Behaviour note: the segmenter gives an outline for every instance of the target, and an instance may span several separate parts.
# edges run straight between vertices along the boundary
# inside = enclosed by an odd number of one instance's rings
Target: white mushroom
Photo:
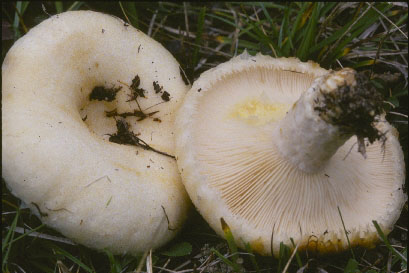
[[[273,58],[260,54],[254,57],[244,54],[203,73],[190,90],[177,114],[176,123],[176,157],[182,180],[191,199],[202,215],[217,233],[223,236],[221,217],[228,224],[239,246],[248,242],[255,251],[264,255],[278,255],[280,242],[291,246],[290,237],[303,249],[308,248],[322,253],[346,249],[348,245],[339,211],[343,217],[351,245],[371,246],[377,239],[377,233],[372,221],[376,220],[387,234],[398,218],[406,197],[402,189],[405,179],[403,155],[396,130],[384,120],[378,122],[380,111],[374,94],[364,88],[363,83],[353,69],[345,69],[338,72],[328,71],[313,62],[304,63],[294,58]],[[365,134],[369,134],[370,146],[362,145]],[[352,149],[358,140],[361,154]],[[361,116],[359,111],[365,109],[365,113]],[[386,140],[382,135],[386,131]],[[345,123],[350,118],[351,123]]]
[[[43,222],[79,243],[98,249],[106,248],[115,253],[136,253],[161,246],[175,236],[185,219],[190,202],[181,182],[174,157],[173,121],[175,112],[189,87],[185,85],[180,75],[178,63],[164,47],[141,32],[116,17],[89,11],[76,11],[55,15],[35,27],[15,43],[7,54],[2,67],[2,175],[12,193],[26,203]]]

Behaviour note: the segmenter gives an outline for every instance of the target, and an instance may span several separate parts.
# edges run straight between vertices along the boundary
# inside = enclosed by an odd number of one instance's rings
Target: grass
[[[407,54],[408,50],[407,25],[408,11],[406,3],[381,2],[339,3],[304,2],[278,3],[269,2],[209,3],[204,4],[167,2],[158,3],[136,2],[17,2],[2,2],[2,59],[14,42],[34,26],[52,14],[79,9],[94,10],[116,15],[156,39],[174,55],[183,68],[189,81],[193,82],[204,71],[226,61],[247,49],[251,55],[259,52],[276,57],[294,56],[304,61],[313,60],[328,68],[352,67],[371,76],[373,85],[384,95],[387,118],[399,131],[406,164],[408,166],[407,130],[408,98],[407,80],[408,76]],[[136,257],[126,255],[116,256],[109,252],[98,252],[76,244],[43,225],[29,210],[21,206],[21,202],[10,194],[2,179],[2,272],[215,272],[368,272],[407,272],[407,224],[408,208],[406,204],[394,230],[387,237],[378,229],[383,242],[373,249],[357,248],[337,255],[319,256],[313,253],[290,252],[298,247],[281,245],[279,259],[254,255],[249,245],[245,250],[237,249],[228,225],[224,225],[227,241],[220,239],[197,213],[193,214],[188,224],[177,238],[162,249]]]

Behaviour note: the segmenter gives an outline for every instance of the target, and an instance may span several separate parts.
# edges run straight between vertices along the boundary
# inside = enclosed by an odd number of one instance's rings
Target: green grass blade
[[[282,22],[280,28],[278,39],[278,47],[281,49],[283,46],[283,36],[287,36],[286,35],[288,28],[289,15],[289,11],[288,7],[284,10],[284,14]]]
[[[214,18],[223,22],[234,27],[236,27],[236,25],[233,19],[233,21],[230,21],[220,16],[213,14],[208,13],[207,16],[213,18]],[[220,14],[222,13],[218,13],[216,14]]]
[[[195,43],[197,45],[201,45],[202,43],[202,38],[204,26],[204,22],[206,14],[206,7],[202,7],[200,11],[198,20],[197,27]],[[196,67],[197,64],[199,60],[198,54],[199,56],[199,47],[195,47],[193,54],[192,63],[192,67]]]
[[[270,15],[265,6],[266,3],[264,3],[261,2],[257,4],[262,8],[262,10],[270,25],[272,30],[273,30],[273,35],[276,36],[277,36],[277,33],[275,28],[274,27],[274,22]]]
[[[348,235],[348,233],[346,229],[342,215],[339,207],[337,207],[340,217],[344,231],[345,234],[347,239],[348,247],[350,248],[353,259],[356,260],[354,253],[351,247],[350,241]]]
[[[39,230],[45,226],[45,224],[41,224],[41,225],[35,228],[30,230],[27,232],[26,232],[18,237],[7,243],[2,247],[7,247],[8,244],[11,244],[15,242],[32,233]]]
[[[231,267],[234,271],[235,272],[240,272],[240,269],[237,264],[236,264],[232,262],[221,254],[220,252],[213,248],[211,250],[212,254],[213,253],[217,256],[226,264]]]
[[[402,23],[406,22],[408,17],[408,13],[405,13],[395,24],[398,26],[400,26]]]
[[[296,54],[299,59],[303,61],[306,61],[311,47],[314,41],[315,36],[317,27],[319,10],[321,4],[316,2],[315,1],[311,17],[308,21],[308,23],[306,33],[304,38],[302,42],[301,43],[300,47]]]
[[[233,263],[236,263],[238,256],[237,251],[238,253],[238,249],[236,244],[232,233],[230,228],[223,218],[220,218],[222,229],[224,233],[226,239],[228,243],[229,248],[231,252],[232,256],[231,256]]]
[[[302,6],[300,11],[299,11],[294,24],[290,24],[292,25],[292,28],[289,37],[289,42],[287,46],[287,47],[291,47],[291,49],[294,49],[293,39],[295,34],[298,29],[302,18],[305,13],[307,8],[309,5],[309,3],[305,3],[307,2],[303,3],[302,2]],[[287,50],[289,49],[284,49]]]
[[[358,265],[359,265],[357,261],[356,260],[351,258],[350,260],[349,258],[347,265],[344,270],[344,273],[356,273],[361,272],[358,269]]]
[[[171,257],[180,257],[189,255],[192,251],[192,245],[188,242],[183,241],[183,242],[178,243],[173,245],[167,249],[161,252],[160,253],[160,254]]]
[[[385,235],[377,222],[378,221],[374,221],[376,220],[372,221],[379,235],[385,244],[387,248],[398,256],[403,262],[407,263],[407,257],[404,256],[394,248],[393,248]]]
[[[290,256],[290,248],[282,242],[280,242],[279,256],[278,267],[278,272],[282,272],[282,271],[288,260]]]
[[[108,257],[110,265],[110,273],[120,273],[122,270],[120,263],[117,261],[116,260],[114,256],[111,251],[105,250],[105,252]]]
[[[63,2],[61,1],[55,1],[54,3],[55,5],[57,15],[58,14],[63,12],[64,10],[63,6]]]
[[[370,10],[358,21],[351,30],[351,34],[347,37],[342,38],[342,42],[339,43],[332,51],[325,60],[321,61],[325,64],[323,65],[331,63],[336,59],[343,56],[342,52],[343,52],[346,46],[355,38],[356,38],[369,27],[377,20],[379,19],[378,14]],[[382,11],[387,11],[390,7],[389,6],[385,6]]]
[[[62,255],[70,260],[79,266],[87,272],[91,273],[93,272],[91,268],[86,265],[80,260],[69,253],[63,249],[58,247],[55,247],[55,253],[58,254]]]
[[[16,216],[14,218],[9,230],[8,231],[6,235],[6,236],[2,242],[2,252],[3,254],[4,250],[7,246],[9,242],[10,241],[11,241],[10,237],[12,237],[12,233],[13,234],[16,227],[17,222],[19,215],[19,210],[16,211]]]
[[[375,62],[375,61],[371,59],[372,60],[367,60],[356,63],[350,66],[355,69],[359,67],[368,66],[370,66],[374,64]]]
[[[338,3],[339,2],[327,2],[323,7],[320,12],[320,17],[325,17],[329,11],[330,12]]]
[[[264,44],[266,47],[270,47],[270,43],[273,46],[278,56],[282,56],[281,50],[274,44],[270,37],[269,37],[265,34],[263,32],[260,27],[257,26],[263,23],[263,21],[258,21],[257,24],[250,22],[252,23],[249,23],[258,27],[254,27],[253,30],[254,32],[257,36],[257,41]]]
[[[267,8],[272,8],[281,9],[283,10],[287,7],[286,6],[274,3],[275,2],[264,2],[263,5]],[[253,2],[252,4],[254,4]]]
[[[344,36],[348,29],[351,27],[350,31],[351,35],[343,38],[343,40],[336,48],[338,50],[344,46],[359,35],[364,30],[375,22],[379,18],[375,11],[369,10],[364,16],[357,21],[351,21],[347,24],[335,32],[334,34],[315,45],[310,49],[310,53],[313,53],[324,48],[324,47],[329,45],[335,42],[343,36]],[[383,13],[390,8],[390,6],[384,3],[383,7],[378,7]],[[360,30],[357,33],[356,30],[358,29]],[[331,53],[333,55],[337,55],[332,53]]]
[[[15,32],[15,39],[18,39],[21,35],[19,28],[20,21],[19,12],[21,15],[22,7],[22,1],[17,1],[15,5],[16,9],[14,17],[14,20],[12,25]]]
[[[131,24],[136,28],[139,28],[139,19],[137,11],[135,2],[125,1],[119,3],[122,4],[123,7],[125,12],[129,19]]]
[[[80,1],[76,1],[66,10],[69,11],[77,10],[85,3],[81,1]]]
[[[5,238],[2,242],[2,253],[3,257],[2,262],[2,271],[5,272],[6,272],[7,264],[8,257],[10,252],[12,243],[8,243],[10,242],[14,241],[13,240],[18,219],[20,215],[20,210],[18,209],[8,232]],[[6,248],[7,246],[7,250]],[[6,249],[6,253],[5,251]]]
[[[295,255],[297,263],[300,269],[301,267],[302,269],[303,265],[301,259],[299,255],[298,250]],[[290,240],[295,250],[296,247],[296,243],[295,245],[293,238],[290,238]]]
[[[239,48],[244,48],[259,51],[260,48],[258,44],[248,41],[244,40],[240,39],[242,40],[239,40]],[[223,43],[230,44],[234,41],[230,38],[226,37],[219,37],[218,40]]]
[[[250,259],[252,264],[256,271],[256,273],[259,273],[260,272],[260,268],[258,264],[253,251],[251,247],[250,243],[244,243],[243,241],[243,243],[245,246],[246,250],[250,255]]]
[[[239,37],[240,37],[246,34],[247,35],[251,38],[252,38],[257,41],[259,41],[259,36],[251,32],[253,29],[253,31],[257,31],[258,34],[259,32],[260,24],[264,21],[261,21],[256,23],[250,22],[248,22],[249,26],[245,28],[241,28],[240,30]]]

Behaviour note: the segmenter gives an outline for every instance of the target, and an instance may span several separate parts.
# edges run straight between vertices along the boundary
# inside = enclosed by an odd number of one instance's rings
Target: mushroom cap
[[[36,26],[14,44],[7,54],[2,66],[2,175],[12,193],[23,201],[44,223],[77,242],[96,249],[108,249],[115,254],[124,253],[136,254],[162,245],[174,237],[184,222],[190,203],[181,181],[174,158],[140,147],[119,144],[108,141],[116,131],[116,120],[126,120],[131,131],[153,149],[170,155],[174,154],[173,124],[175,111],[179,106],[182,98],[190,87],[185,85],[179,73],[179,64],[163,46],[146,35],[116,17],[91,11],[73,11],[55,15]],[[141,120],[138,116],[125,117],[107,117],[105,111],[115,110],[121,114],[141,109],[146,113],[157,112]],[[92,100],[90,95],[96,87],[116,90],[113,99]],[[139,108],[135,100],[130,101],[132,82],[139,76],[139,87],[145,90],[144,97],[138,98]],[[163,89],[156,93],[153,82],[157,83]],[[166,90],[167,98],[161,98]]]
[[[280,241],[292,247],[290,237],[302,249],[317,250],[324,253],[346,249],[348,245],[339,211],[342,215],[351,245],[372,246],[378,237],[372,221],[376,220],[386,234],[390,231],[400,214],[401,209],[407,198],[402,189],[405,179],[403,155],[398,139],[397,131],[387,122],[380,122],[376,125],[383,132],[387,131],[385,147],[378,141],[367,147],[367,160],[353,148],[356,137],[351,137],[319,171],[312,173],[304,172],[283,158],[277,150],[272,133],[277,124],[294,105],[303,92],[307,90],[316,78],[329,72],[313,62],[304,63],[294,58],[273,58],[261,55],[249,56],[246,52],[204,73],[194,83],[177,114],[176,121],[176,156],[183,183],[193,203],[213,229],[223,237],[221,218],[228,224],[238,245],[244,247],[248,242],[254,251],[264,255],[279,254]]]

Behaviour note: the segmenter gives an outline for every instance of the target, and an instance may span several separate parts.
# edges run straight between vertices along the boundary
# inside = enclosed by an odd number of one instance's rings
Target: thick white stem
[[[354,86],[356,83],[354,77],[354,71],[350,69],[346,69],[338,72],[332,72],[315,80],[311,87],[304,93],[287,114],[278,124],[273,133],[273,140],[282,156],[300,169],[309,173],[313,173],[321,169],[335,153],[339,147],[345,143],[352,135],[352,133],[347,133],[335,125],[330,124],[320,116],[320,112],[315,109],[322,100],[323,94],[333,92],[334,94],[339,87],[347,85]],[[331,110],[337,112],[338,108]]]

